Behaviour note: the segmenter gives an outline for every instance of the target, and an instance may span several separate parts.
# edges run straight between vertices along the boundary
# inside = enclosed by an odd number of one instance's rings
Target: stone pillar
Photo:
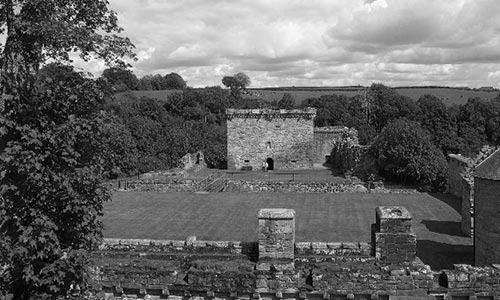
[[[292,209],[261,209],[258,214],[259,230],[258,236],[259,254],[259,260],[256,266],[256,292],[279,292],[283,291],[296,292],[299,276],[295,271],[294,258],[295,234],[295,211]]]
[[[261,209],[258,214],[259,230],[258,242],[259,246],[259,260],[282,260],[280,259],[290,260],[294,259],[295,227],[295,211],[292,209]]]
[[[410,214],[406,208],[395,206],[390,207],[376,207],[376,223],[373,229],[375,231],[372,233],[376,260],[389,263],[399,263],[410,262],[414,260],[416,256],[416,235],[413,233],[411,223],[412,219]]]

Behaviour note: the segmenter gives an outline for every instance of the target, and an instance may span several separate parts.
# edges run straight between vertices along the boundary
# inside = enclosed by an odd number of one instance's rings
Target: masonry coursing
[[[227,157],[228,169],[245,169],[260,170],[264,162],[268,161],[268,165],[274,169],[313,169],[313,120],[316,114],[316,108],[307,108],[302,110],[232,109],[226,109],[227,125]]]

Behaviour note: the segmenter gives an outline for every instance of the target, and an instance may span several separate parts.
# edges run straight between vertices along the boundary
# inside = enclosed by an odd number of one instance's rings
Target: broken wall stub
[[[316,164],[333,163],[335,158],[331,156],[332,150],[339,144],[343,143],[348,142],[354,145],[359,144],[358,139],[358,134],[356,129],[343,126],[327,126],[323,127],[314,127],[314,163]]]
[[[268,162],[269,167],[275,170],[313,169],[313,158],[314,118],[316,114],[316,108],[307,108],[303,109],[283,110],[259,109],[226,109],[227,127],[227,155],[228,169],[239,170],[261,170],[264,162]]]
[[[390,263],[402,263],[415,261],[416,256],[416,235],[412,229],[412,218],[408,210],[405,207],[392,206],[388,207],[376,207],[376,222],[372,229],[373,244],[376,259],[381,262]]]

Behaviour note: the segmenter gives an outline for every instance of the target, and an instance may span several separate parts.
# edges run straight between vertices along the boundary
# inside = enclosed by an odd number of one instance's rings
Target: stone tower
[[[476,168],[474,172],[474,212],[475,216],[474,220],[475,224],[474,228],[475,262],[476,266],[483,266],[495,263],[500,264],[500,149],[496,151],[480,164]]]
[[[314,125],[313,121],[316,114],[316,109],[312,108],[284,110],[256,109],[226,109],[227,125],[227,151],[228,169],[234,169],[239,170],[244,169],[261,170],[263,162],[267,162],[270,170],[299,169],[312,169],[313,165],[314,139]]]

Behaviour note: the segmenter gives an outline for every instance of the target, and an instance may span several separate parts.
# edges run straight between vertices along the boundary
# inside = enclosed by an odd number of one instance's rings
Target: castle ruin
[[[357,130],[342,126],[314,127],[314,119],[316,115],[316,108],[307,108],[303,109],[283,110],[261,109],[226,109],[227,127],[227,147],[228,169],[239,170],[261,170],[264,161],[268,164],[270,170],[285,170],[312,169],[317,165],[334,162],[331,156],[334,147],[349,138],[358,145]]]
[[[298,109],[290,110],[250,109],[226,109],[227,125],[227,147],[228,169],[258,170],[262,168],[263,162],[267,162],[269,170],[280,169],[313,169],[313,147],[314,125],[313,121],[316,114],[316,108],[307,108],[302,110]]]

